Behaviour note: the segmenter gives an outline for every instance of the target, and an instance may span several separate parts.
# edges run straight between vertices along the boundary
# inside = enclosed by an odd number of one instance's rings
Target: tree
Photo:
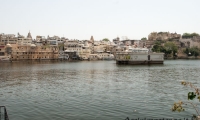
[[[101,41],[111,41],[107,38],[105,38]]]
[[[141,40],[148,40],[146,39],[148,38],[145,37],[141,38]]]
[[[184,50],[182,51],[189,56],[191,54],[189,50],[189,48],[187,48]]]
[[[161,45],[161,41],[156,41],[154,44],[153,48],[152,49],[153,52],[164,52],[165,54],[165,50],[164,46]]]
[[[160,46],[156,44],[155,44],[152,49],[153,52],[160,52]]]
[[[175,56],[178,50],[178,47],[172,42],[167,42],[167,44],[166,42],[164,46],[165,50],[165,54],[168,54],[166,55],[173,53],[173,56]]]
[[[153,48],[152,49],[153,52],[162,52],[160,51],[161,45],[160,41],[156,41],[154,44]]]
[[[195,56],[195,57],[199,56],[200,52],[200,49],[197,47],[194,47],[190,48],[186,48],[183,52],[189,56]]]
[[[200,50],[198,47],[192,47],[191,50],[191,54],[195,56],[195,57],[199,56]]]
[[[192,38],[194,36],[199,36],[199,34],[194,32],[195,33],[191,33]]]
[[[167,56],[173,53],[173,57],[174,55],[175,57],[178,50],[178,47],[176,46],[177,45],[172,42],[168,42],[163,45],[165,46],[161,45],[161,42],[163,41],[156,41],[154,44],[153,48],[152,49],[153,52],[161,52],[165,53],[165,56]]]
[[[190,103],[195,110],[196,112],[196,114],[192,116],[195,118],[196,118],[200,116],[200,114],[199,110],[195,104],[189,101],[190,100],[194,100],[196,97],[200,102],[200,89],[193,85],[192,83],[183,81],[181,83],[182,85],[191,87],[194,91],[192,92],[188,92],[188,101],[180,101],[176,103],[173,104],[175,105],[173,105],[171,110],[174,112],[176,111],[181,112],[181,111],[185,111],[185,109],[183,107],[189,103],[189,105]]]
[[[190,36],[191,38],[190,33],[183,33],[182,38],[190,38]]]
[[[183,33],[182,38],[193,38],[193,36],[199,36],[199,34],[194,32],[195,33]]]

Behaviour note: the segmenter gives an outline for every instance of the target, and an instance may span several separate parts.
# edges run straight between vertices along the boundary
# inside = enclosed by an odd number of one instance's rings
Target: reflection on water
[[[190,89],[180,85],[180,80],[186,80],[191,82],[200,87],[199,81],[200,61],[194,60],[172,60],[170,61],[165,61],[164,65],[137,66],[121,65],[116,65],[114,61],[101,61],[65,62],[24,62],[0,63],[0,105],[6,105],[10,119],[15,120],[38,120],[42,119],[55,120],[100,120],[121,120],[127,117],[132,118],[187,118],[191,118],[191,115],[196,112],[189,107],[183,113],[171,112],[171,108],[173,103],[179,100],[187,100],[187,93]]]

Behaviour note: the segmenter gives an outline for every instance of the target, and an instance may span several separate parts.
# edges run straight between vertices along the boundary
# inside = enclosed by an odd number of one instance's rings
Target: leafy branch
[[[196,97],[200,102],[200,89],[195,86],[190,82],[188,82],[182,81],[181,84],[183,85],[194,89],[194,92],[188,92],[188,100],[194,100]],[[179,112],[184,111],[186,110],[182,107],[185,105],[187,105],[187,103],[191,104],[192,106],[195,110],[198,116],[200,116],[200,113],[197,107],[197,105],[189,101],[184,101],[186,102],[180,101],[176,103],[174,103],[174,105],[172,107],[172,111],[178,111]]]

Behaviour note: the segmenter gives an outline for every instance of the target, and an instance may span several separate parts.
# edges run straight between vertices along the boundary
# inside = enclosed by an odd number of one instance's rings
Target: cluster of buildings
[[[69,39],[64,37],[54,36],[50,37],[50,36],[44,37],[46,36],[36,36],[36,40],[32,38],[30,31],[29,31],[28,35],[24,36],[18,33],[17,36],[14,34],[0,34],[0,60],[9,60],[13,61],[22,60],[102,60],[115,59],[116,52],[122,52],[128,49],[129,46],[143,48],[147,48],[151,49],[153,46],[156,40],[167,41],[173,41],[180,48],[190,48],[195,46],[200,48],[200,36],[195,36],[192,38],[182,39],[181,35],[176,33],[162,32],[158,32],[160,33],[154,32],[150,33],[147,40],[122,40],[118,37],[111,41],[107,41],[103,40],[97,41],[94,40],[93,35],[89,40],[85,40]]]
[[[157,40],[164,41],[171,41],[175,43],[176,43],[176,45],[180,48],[184,48],[188,47],[186,48],[196,47],[200,48],[200,36],[194,36],[190,38],[182,38],[181,34],[177,34],[175,31],[175,33],[163,32],[153,32],[148,35],[148,40],[147,44],[150,43],[149,45],[153,45],[152,43]]]
[[[111,41],[107,41],[103,40],[97,41],[94,40],[93,36],[88,40],[79,40],[75,39],[71,40],[67,38],[64,37],[54,36],[53,37],[47,36],[47,38],[44,36],[36,36],[36,39],[33,39],[30,32],[29,32],[27,36],[24,36],[18,33],[16,37],[14,34],[0,34],[0,59],[3,60],[9,60],[13,61],[22,60],[107,60],[114,59],[114,55],[118,52],[120,51],[124,51],[128,48],[126,47],[134,45],[135,47],[139,45],[139,40],[126,40],[120,41],[119,37],[116,38]]]

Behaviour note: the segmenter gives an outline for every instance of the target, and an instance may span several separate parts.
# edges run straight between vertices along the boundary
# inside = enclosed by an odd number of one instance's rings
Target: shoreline
[[[171,57],[167,57],[169,58],[164,57],[164,60],[174,60],[179,59],[192,60],[200,60],[200,56],[196,57],[192,56],[193,57],[175,57],[177,58]]]
[[[9,63],[16,62],[46,62],[44,61],[48,62],[46,61],[51,62],[70,62],[68,63],[73,62],[81,62],[88,61],[86,62],[100,61],[115,61],[116,63],[116,60],[15,60],[11,61],[0,61],[0,63],[7,63],[11,62]],[[200,60],[200,58],[164,58],[164,60]]]

